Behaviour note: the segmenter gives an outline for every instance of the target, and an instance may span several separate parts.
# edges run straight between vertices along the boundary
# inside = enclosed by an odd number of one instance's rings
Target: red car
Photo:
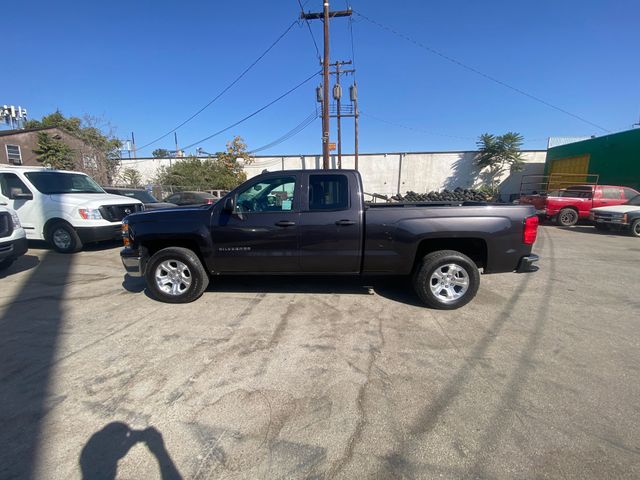
[[[576,224],[579,219],[588,219],[591,208],[621,205],[640,193],[630,187],[601,185],[576,185],[563,189],[549,192],[545,195],[523,195],[520,199],[520,203],[534,206],[538,214],[547,218],[554,218],[557,224],[563,226],[571,226]]]

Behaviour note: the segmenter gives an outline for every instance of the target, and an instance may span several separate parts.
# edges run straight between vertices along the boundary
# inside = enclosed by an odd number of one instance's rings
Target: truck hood
[[[142,212],[133,213],[127,217],[130,224],[147,222],[170,221],[179,221],[194,217],[196,216],[209,214],[210,205],[205,206],[183,207],[162,208],[146,210]]]
[[[54,202],[67,206],[74,206],[90,208],[98,208],[104,205],[123,205],[142,204],[139,200],[123,196],[104,193],[105,194],[91,194],[76,193],[72,194],[51,194],[50,199]]]
[[[640,206],[628,205],[618,205],[616,206],[598,207],[591,210],[593,212],[598,212],[619,213],[626,213],[634,211],[640,211]]]

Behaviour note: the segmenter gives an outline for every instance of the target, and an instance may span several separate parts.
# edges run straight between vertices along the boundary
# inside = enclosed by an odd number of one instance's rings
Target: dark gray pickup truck
[[[306,170],[264,173],[245,182],[214,205],[195,208],[160,210],[132,214],[123,221],[124,248],[121,257],[127,273],[132,276],[144,276],[149,291],[158,300],[175,303],[191,302],[204,293],[211,275],[230,274],[411,275],[417,295],[430,307],[453,310],[467,303],[476,295],[481,273],[518,272],[535,272],[538,258],[531,250],[537,234],[538,220],[532,206],[445,203],[397,204],[368,204],[364,202],[361,178],[356,170]]]

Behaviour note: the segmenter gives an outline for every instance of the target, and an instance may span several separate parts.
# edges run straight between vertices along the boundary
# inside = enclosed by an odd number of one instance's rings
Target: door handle
[[[276,226],[284,227],[295,226],[296,224],[295,222],[291,221],[280,221],[275,223]]]
[[[339,220],[335,222],[336,225],[343,226],[355,225],[356,222],[351,220],[343,219],[344,220]]]

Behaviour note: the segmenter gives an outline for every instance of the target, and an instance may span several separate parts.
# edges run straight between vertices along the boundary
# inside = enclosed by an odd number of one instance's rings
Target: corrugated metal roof
[[[548,144],[547,148],[551,148],[571,143],[577,142],[594,138],[594,136],[581,136],[579,137],[549,137]]]

